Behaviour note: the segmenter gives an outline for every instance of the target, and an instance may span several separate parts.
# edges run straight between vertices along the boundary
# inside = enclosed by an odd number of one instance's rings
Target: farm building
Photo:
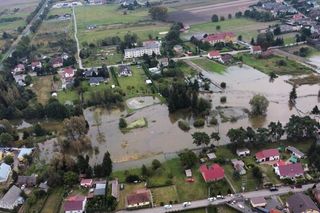
[[[236,35],[232,32],[220,32],[222,33],[211,34],[201,40],[204,42],[207,42],[213,45],[220,42],[227,43],[231,42],[235,42],[236,40]]]
[[[255,157],[256,157],[257,162],[263,162],[279,160],[280,158],[280,154],[278,150],[276,149],[266,149],[268,150],[264,150],[256,153]]]

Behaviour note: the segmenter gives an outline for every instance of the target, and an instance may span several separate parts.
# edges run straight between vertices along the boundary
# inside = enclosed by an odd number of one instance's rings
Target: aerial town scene
[[[162,213],[168,212],[197,213],[320,213],[320,0],[0,0],[0,212],[33,213]]]

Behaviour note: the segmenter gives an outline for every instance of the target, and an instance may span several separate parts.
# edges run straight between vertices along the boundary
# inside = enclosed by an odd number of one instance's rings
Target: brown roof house
[[[302,193],[295,193],[287,199],[287,205],[291,213],[319,213],[320,211],[316,205],[309,196],[306,195]]]
[[[36,177],[34,176],[18,176],[18,178],[16,184],[16,185],[21,187],[23,185],[27,187],[32,187],[36,185]]]
[[[151,191],[146,189],[142,189],[136,191],[132,194],[127,195],[126,200],[126,208],[129,209],[144,208],[148,207],[152,207],[152,198]]]

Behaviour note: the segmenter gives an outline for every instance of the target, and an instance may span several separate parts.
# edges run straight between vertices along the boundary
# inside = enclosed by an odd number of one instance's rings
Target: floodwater
[[[319,85],[304,85],[297,88],[298,97],[296,101],[296,107],[290,108],[288,102],[289,94],[293,86],[286,82],[291,76],[280,76],[271,82],[268,76],[246,65],[241,67],[237,66],[229,67],[224,74],[206,73],[205,76],[219,83],[226,82],[227,87],[225,91],[221,93],[204,94],[205,97],[212,100],[213,110],[217,107],[229,107],[226,109],[219,109],[229,116],[234,112],[234,116],[239,119],[235,122],[219,122],[219,125],[214,127],[206,126],[199,129],[191,128],[189,132],[182,131],[178,126],[178,119],[186,119],[192,125],[194,118],[187,112],[180,112],[170,115],[166,105],[157,104],[140,109],[126,118],[128,123],[141,118],[146,118],[148,123],[148,127],[132,130],[126,133],[122,133],[119,129],[118,125],[120,116],[127,116],[127,111],[109,111],[105,109],[97,108],[89,108],[84,111],[84,115],[90,126],[88,135],[92,143],[93,151],[89,152],[91,156],[90,160],[92,165],[101,162],[105,152],[109,151],[114,162],[119,163],[123,163],[139,159],[147,159],[164,154],[169,155],[186,148],[196,148],[193,142],[191,134],[196,131],[204,131],[210,134],[214,131],[219,131],[221,139],[217,145],[225,144],[229,142],[226,134],[230,128],[234,128],[251,126],[256,128],[266,126],[272,121],[281,121],[284,125],[292,114],[308,114],[315,105],[319,105],[318,95]],[[252,119],[246,114],[244,109],[250,109],[249,101],[256,94],[261,94],[267,97],[269,104],[267,115],[265,117]],[[223,95],[228,100],[223,104],[220,103],[220,99]]]
[[[311,64],[316,65],[319,69],[320,67],[320,55],[314,55],[308,58]]]

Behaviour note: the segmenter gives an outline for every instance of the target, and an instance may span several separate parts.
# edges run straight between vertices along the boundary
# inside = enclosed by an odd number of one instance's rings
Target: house
[[[132,76],[132,72],[130,66],[126,65],[120,65],[119,68],[118,76],[121,77],[125,77]]]
[[[314,198],[319,205],[320,201],[320,188],[318,184],[314,186],[312,190],[312,195],[313,193]]]
[[[300,159],[305,157],[305,154],[301,152],[301,151],[294,147],[290,146],[288,146],[287,148],[286,146],[286,151],[290,152],[292,155]]]
[[[96,86],[100,85],[100,83],[104,82],[104,78],[102,77],[90,77],[89,80],[89,85],[92,86]]]
[[[222,33],[210,34],[206,36],[206,37],[202,39],[202,42],[207,42],[213,45],[220,42],[227,43],[231,42],[235,42],[236,40],[236,35],[232,32],[220,32]]]
[[[142,189],[136,191],[132,194],[127,195],[126,200],[126,205],[127,209],[133,209],[137,208],[148,207],[152,206],[152,198],[151,191],[146,189]]]
[[[111,184],[111,196],[117,199],[118,201],[119,199],[119,183],[117,177],[115,180],[109,181],[109,184]]]
[[[216,155],[213,153],[208,153],[207,156],[209,160],[212,160],[216,158]]]
[[[206,183],[220,180],[224,178],[224,170],[220,165],[215,163],[216,164],[212,164],[208,169],[207,165],[204,164],[200,166],[200,172],[202,175],[202,176]]]
[[[207,56],[209,59],[220,59],[221,57],[220,52],[215,50],[214,51],[210,51]]]
[[[49,188],[48,184],[47,186],[47,181],[40,183],[39,186],[40,189],[46,192],[48,192]]]
[[[15,80],[15,81],[19,86],[24,87],[26,86],[25,79],[26,75],[24,74],[18,74],[20,75],[15,75],[13,76]]]
[[[183,47],[180,45],[175,45],[173,48],[174,51],[179,54],[183,53]]]
[[[250,154],[250,150],[246,148],[241,148],[236,150],[236,154],[240,157],[243,157],[251,155]]]
[[[95,183],[94,196],[104,196],[106,192],[107,184],[106,186],[106,181],[99,181]]]
[[[231,54],[223,54],[220,59],[220,62],[224,63],[222,64],[227,64],[232,63],[233,57]]]
[[[292,195],[287,199],[287,205],[291,213],[319,213],[320,211],[316,205],[309,196],[306,195],[302,193],[296,193]]]
[[[63,77],[66,79],[73,78],[75,74],[75,70],[71,67],[66,67],[68,68],[64,68],[63,71]]]
[[[263,197],[253,197],[255,198],[251,198],[250,201],[251,204],[253,208],[261,207],[265,207],[267,204],[267,202],[265,198]]]
[[[255,157],[256,157],[257,162],[263,162],[279,160],[280,158],[280,154],[278,150],[276,149],[266,149],[268,150],[264,150],[256,153]]]
[[[53,59],[51,63],[52,63],[52,67],[55,68],[59,68],[63,66],[63,59],[61,57],[57,57]]]
[[[258,46],[251,46],[250,51],[251,54],[258,55],[262,53],[262,49],[261,46],[257,45]]]
[[[38,69],[42,68],[42,63],[39,61],[34,61],[31,63],[31,67],[34,72],[35,68],[40,68]]]
[[[127,49],[124,50],[125,54],[124,58],[126,59],[142,57],[145,54],[152,56],[153,54],[160,55],[160,49],[161,45],[160,42],[156,41],[146,41],[148,42],[143,42],[143,45],[144,46],[135,48]]]
[[[21,189],[14,185],[7,191],[7,192],[0,200],[0,208],[5,209],[12,210],[19,205],[23,204],[24,200],[20,195],[22,191],[21,190]]]
[[[23,74],[25,71],[25,65],[23,64],[20,64],[16,65],[16,66],[13,71],[12,74],[15,75]]]
[[[64,212],[67,213],[84,213],[85,211],[85,207],[87,202],[87,198],[85,196],[81,196],[77,195],[76,196],[72,196],[66,199],[65,203],[64,204]]]
[[[235,171],[239,173],[240,175],[244,175],[246,174],[245,165],[243,161],[242,160],[232,159],[231,161],[233,165]]]
[[[36,179],[37,180],[36,176],[18,176],[18,178],[16,184],[16,185],[20,187],[24,185],[24,186],[29,187],[34,187],[37,183]]]
[[[159,69],[162,65],[162,67],[167,67],[169,64],[169,59],[167,58],[160,58],[162,59],[158,59],[158,67]]]
[[[9,164],[3,163],[0,166],[0,183],[8,182],[6,181],[8,180],[10,173],[11,175],[11,166],[7,165]]]
[[[33,150],[32,148],[21,148],[17,158],[18,158],[19,161],[23,161],[24,160],[24,156],[27,155],[31,155]]]
[[[87,188],[90,188],[93,184],[93,179],[81,179],[80,184],[80,186]]]
[[[149,73],[150,71],[151,75],[160,75],[161,74],[161,70],[159,68],[155,67],[151,68],[149,68]]]
[[[186,171],[185,169],[185,173],[187,178],[191,178],[192,176],[192,170],[191,169],[187,169]]]
[[[293,164],[281,165],[275,168],[275,172],[280,178],[281,179],[287,179],[285,178],[293,179],[297,177],[303,176],[304,172],[303,168],[301,164],[302,163],[297,163]]]
[[[88,70],[87,70],[83,72],[83,76],[86,78],[94,77],[98,76],[98,73],[97,69],[93,68]]]

